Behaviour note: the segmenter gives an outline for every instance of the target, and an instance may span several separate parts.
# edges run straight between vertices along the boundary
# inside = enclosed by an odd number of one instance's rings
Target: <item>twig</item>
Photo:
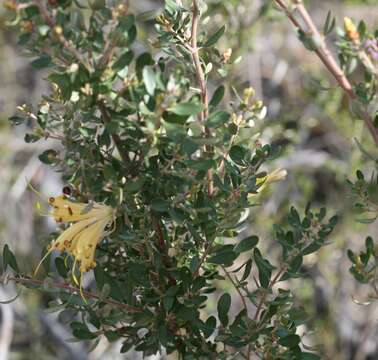
[[[203,69],[201,63],[199,55],[199,51],[197,41],[199,20],[200,16],[200,12],[197,0],[193,0],[192,4],[193,6],[193,12],[191,32],[191,39],[192,57],[196,71],[196,75],[198,83],[201,93],[201,99],[203,110],[200,114],[200,118],[204,128],[206,136],[210,138],[210,131],[204,124],[205,120],[207,119],[209,114],[208,97],[208,93],[206,85],[206,81]],[[210,169],[207,174],[208,182],[208,192],[209,196],[212,196],[214,191],[213,179],[213,175]],[[206,151],[210,153],[212,152],[212,148],[210,146],[206,146]]]
[[[168,254],[163,232],[160,222],[160,220],[154,216],[152,216],[152,220],[157,236],[157,246],[162,256],[164,265],[168,268],[168,269],[172,267],[171,260]],[[171,285],[176,285],[177,283],[175,278],[174,278],[169,274],[168,273],[168,278]]]
[[[207,245],[207,246],[193,274],[193,277],[196,278],[199,274],[199,272],[204,262],[212,247],[214,240]]]
[[[130,305],[124,304],[115,300],[109,299],[102,299],[99,295],[83,290],[81,291],[86,298],[90,298],[94,299],[99,300],[105,303],[128,311],[129,312],[142,312],[143,310],[139,308]],[[39,286],[44,285],[44,282],[40,280],[28,278],[20,277],[5,277],[0,278],[0,282],[4,283],[6,281],[13,281],[20,284],[29,285],[34,285]],[[53,288],[65,290],[72,294],[76,293],[79,294],[79,289],[63,283],[54,283]]]
[[[235,288],[235,289],[240,297],[244,307],[248,315],[248,310],[246,300],[245,302],[245,297],[244,297],[235,281],[231,276],[224,266],[222,264],[221,266],[222,270],[223,270],[226,275],[226,276],[230,281]]]
[[[238,294],[243,304],[243,306],[246,312],[247,317],[248,315],[248,309],[247,304],[245,298],[241,292],[238,286],[235,281],[231,276],[224,266],[221,265],[222,270],[223,270],[226,275],[226,276],[230,281],[234,287]],[[251,353],[252,349],[251,344],[248,344],[246,358],[247,359],[249,360],[251,356]]]
[[[201,113],[201,121],[204,122],[208,116],[208,94],[206,86],[206,81],[204,73],[201,64],[199,54],[198,46],[197,44],[198,28],[200,13],[197,0],[193,0],[193,13],[191,33],[191,40],[192,56],[196,71],[197,80],[200,87],[202,104],[205,107]]]
[[[302,1],[303,0],[292,0],[295,5],[297,10],[307,27],[305,30],[302,25],[297,21],[282,0],[274,0],[277,5],[282,9],[296,28],[318,40],[319,42],[319,47],[315,49],[315,52],[325,66],[334,77],[340,86],[348,96],[351,101],[357,100],[357,96],[351,84],[338,64],[328,48],[327,45]],[[366,110],[363,113],[363,120],[371,135],[376,145],[378,146],[378,132],[374,125],[371,117]]]
[[[273,288],[274,285],[279,281],[283,274],[286,270],[286,265],[287,267],[286,263],[277,273],[273,279],[270,282],[268,286],[268,288]],[[253,320],[257,320],[259,316],[263,305],[266,299],[267,295],[267,291],[264,291],[264,292],[257,307],[256,312],[254,316]]]
[[[112,133],[111,136],[116,147],[122,159],[126,166],[128,166],[131,164],[131,160],[128,153],[124,150],[122,145],[122,141],[119,135]],[[111,118],[109,113],[104,102],[105,101],[100,100],[98,103],[98,106],[105,124],[109,124],[111,122]]]

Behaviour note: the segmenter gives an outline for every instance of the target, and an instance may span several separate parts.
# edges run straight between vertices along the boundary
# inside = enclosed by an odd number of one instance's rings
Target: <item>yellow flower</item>
[[[73,256],[75,260],[74,264],[79,263],[79,269],[81,274],[96,266],[94,258],[96,246],[105,236],[109,234],[107,227],[114,223],[115,217],[115,213],[114,209],[104,204],[94,202],[89,204],[71,201],[64,194],[57,197],[50,197],[47,202],[53,209],[47,214],[52,217],[58,222],[73,223],[65,230],[52,242],[48,251],[35,270],[35,274],[37,273],[41,264],[50,253],[55,250],[68,253]],[[73,276],[76,281],[75,275],[73,270]]]

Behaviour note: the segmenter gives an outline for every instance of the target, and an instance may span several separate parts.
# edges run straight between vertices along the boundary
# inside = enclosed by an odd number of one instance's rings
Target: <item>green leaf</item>
[[[113,70],[118,71],[116,72],[123,70],[126,66],[130,65],[131,62],[133,58],[133,52],[129,50],[128,50],[126,51],[125,51],[113,65],[113,67],[112,65]]]
[[[55,260],[55,265],[58,272],[61,277],[66,278],[69,270],[66,266],[63,258],[61,257],[57,257]]]
[[[203,328],[204,337],[207,338],[211,336],[215,330],[217,322],[215,317],[214,316],[210,316],[206,321]]]
[[[124,16],[123,16],[118,19],[119,25],[122,30],[126,32],[128,32],[132,27],[135,23],[135,16],[131,14],[128,15]]]
[[[250,236],[242,240],[237,244],[236,245],[234,249],[235,252],[240,253],[245,252],[250,250],[258,244],[259,238],[256,236]]]
[[[150,53],[145,52],[140,55],[139,56],[136,61],[136,65],[135,65],[138,77],[138,78],[142,78],[142,72],[144,67],[147,66],[151,66],[155,64],[155,63]]]
[[[115,331],[113,331],[109,330],[104,333],[104,334],[108,341],[111,342],[117,341],[120,337],[120,335]]]
[[[77,322],[75,321],[70,324],[74,336],[82,340],[89,340],[93,339],[97,337],[97,335],[90,332],[87,326],[83,323]]]
[[[279,339],[279,344],[285,347],[292,348],[296,346],[300,343],[301,340],[299,336],[295,334],[290,334]]]
[[[322,243],[317,240],[315,240],[302,250],[301,252],[303,256],[308,255],[312,253],[313,253],[321,248],[322,244]]]
[[[183,320],[188,321],[193,321],[197,318],[198,314],[197,310],[191,307],[183,306],[182,305],[176,313],[177,317]]]
[[[88,330],[84,329],[76,329],[74,330],[73,331],[73,336],[81,340],[91,340],[96,338],[97,336],[97,335],[92,333]]]
[[[225,87],[222,85],[215,90],[215,91],[212,97],[212,98],[209,103],[209,106],[216,107],[222,100],[224,96],[225,92]]]
[[[358,32],[361,38],[364,38],[366,34],[366,28],[367,30],[366,24],[364,20],[361,20],[358,25]]]
[[[209,258],[208,261],[210,263],[222,265],[231,266],[233,262],[238,256],[238,254],[234,252],[234,251],[230,249],[225,249],[227,250],[220,251],[218,252],[214,255]]]
[[[300,217],[297,211],[294,207],[291,207],[290,210],[290,214],[288,218],[289,223],[294,227],[299,227],[301,226],[301,222]]]
[[[244,165],[244,159],[246,151],[244,148],[238,145],[234,145],[230,150],[229,156],[236,164],[240,165]]]
[[[15,115],[10,117],[9,116],[9,121],[11,124],[12,125],[18,125],[22,124],[25,120],[25,118]]]
[[[152,210],[156,211],[157,212],[164,212],[168,211],[169,207],[169,203],[166,200],[162,199],[154,199],[153,201],[152,199],[151,206]]]
[[[174,209],[169,209],[169,213],[173,221],[177,222],[178,224],[182,224],[187,218],[187,217],[184,211],[178,208],[172,208]]]
[[[133,346],[135,346],[134,342],[131,340],[129,339],[127,340],[122,343],[122,346],[120,350],[120,353],[125,353],[129,351]]]
[[[54,74],[49,75],[48,78],[51,82],[55,83],[58,86],[62,96],[63,100],[69,100],[71,96],[71,88],[70,77],[66,74],[52,73]]]
[[[156,81],[155,74],[153,70],[150,66],[145,66],[142,71],[144,84],[149,95],[153,96],[155,91],[156,85]]]
[[[174,124],[178,124],[182,125],[185,124],[189,116],[187,115],[181,116],[171,112],[165,111],[162,115],[163,118],[166,122]]]
[[[31,66],[36,69],[42,69],[48,67],[50,64],[51,66],[51,58],[49,55],[45,54],[43,54],[43,55],[31,62]]]
[[[245,267],[245,268],[242,278],[239,280],[242,282],[247,279],[251,272],[252,268],[252,263],[253,265],[252,259],[249,259],[246,264]]]
[[[157,335],[160,342],[163,346],[167,346],[168,340],[168,331],[166,326],[164,325],[160,325],[157,330]]]
[[[228,316],[228,312],[230,308],[231,304],[231,298],[230,294],[226,293],[220,297],[220,298],[217,305],[218,316],[220,321],[225,328],[227,326],[229,321]]]
[[[105,283],[106,275],[102,267],[100,266],[96,266],[94,269],[94,274],[96,282],[97,288],[100,292],[103,287]]]
[[[374,242],[372,237],[368,236],[365,241],[365,245],[367,250],[372,254],[374,254]]]
[[[131,181],[131,180],[125,184],[125,191],[129,192],[130,193],[135,193],[139,191],[142,188],[146,181],[146,178],[142,176],[139,176],[135,181]]]
[[[167,296],[163,298],[163,305],[166,312],[169,312],[171,310],[175,300],[175,298],[170,296]]]
[[[364,176],[362,172],[359,170],[357,170],[356,173],[356,175],[358,179],[363,181],[364,180]]]
[[[193,169],[196,170],[201,170],[206,171],[215,166],[215,162],[213,160],[207,159],[201,159],[197,160],[191,160],[187,161],[188,166]]]
[[[227,122],[230,118],[230,114],[228,112],[224,111],[218,111],[216,112],[211,114],[207,120],[206,121],[206,126],[210,128],[217,128],[221,126]]]
[[[199,114],[202,110],[202,105],[189,102],[185,103],[181,103],[177,104],[170,108],[168,110],[178,115],[194,115],[192,116]]]
[[[258,269],[259,273],[259,278],[261,286],[267,289],[269,285],[272,272],[272,267],[268,261],[262,258],[260,251],[256,248],[254,251],[254,259]]]
[[[327,14],[326,20],[325,23],[323,32],[325,36],[326,36],[331,33],[335,26],[336,22],[335,17],[333,17],[331,12],[330,10]]]
[[[215,33],[210,36],[206,42],[205,41],[204,47],[208,47],[212,46],[217,43],[220,38],[224,33],[226,28],[224,24],[220,29],[218,29]]]
[[[14,271],[19,272],[18,264],[14,255],[7,244],[5,244],[3,250],[3,271],[5,272],[7,268],[8,264]]]
[[[303,262],[303,257],[301,255],[297,255],[290,263],[290,266],[289,271],[292,273],[296,273],[300,268]]]

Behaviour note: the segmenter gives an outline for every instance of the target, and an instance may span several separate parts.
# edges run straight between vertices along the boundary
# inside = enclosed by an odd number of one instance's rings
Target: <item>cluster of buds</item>
[[[62,35],[63,31],[62,27],[58,25],[56,25],[53,29],[54,33],[59,36],[60,35]]]

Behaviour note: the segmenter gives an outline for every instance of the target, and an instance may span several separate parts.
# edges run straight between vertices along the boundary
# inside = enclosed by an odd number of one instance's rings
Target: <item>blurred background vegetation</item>
[[[267,107],[267,117],[254,125],[261,131],[262,139],[282,146],[282,155],[274,166],[288,169],[287,180],[274,186],[264,194],[258,211],[254,211],[249,225],[265,242],[273,259],[278,252],[268,231],[273,223],[286,221],[283,217],[289,202],[303,209],[310,200],[314,206],[326,206],[342,218],[329,245],[305,261],[306,280],[293,281],[299,304],[305,307],[315,333],[310,338],[315,339],[324,359],[378,359],[378,304],[363,306],[356,304],[365,300],[366,290],[358,285],[348,271],[350,265],[346,253],[348,248],[356,250],[361,249],[366,235],[378,236],[377,225],[363,225],[357,222],[350,193],[346,180],[354,179],[356,170],[360,169],[368,175],[374,165],[359,149],[355,136],[365,149],[374,152],[374,148],[362,122],[355,121],[349,112],[347,99],[315,56],[304,48],[286,18],[263,0],[208,0],[208,17],[205,21],[206,26],[216,29],[226,23],[227,31],[220,43],[222,50],[233,49],[232,58],[238,63],[230,68],[226,82],[238,92],[250,85],[256,90],[256,98],[262,99]],[[45,91],[44,73],[33,70],[17,43],[17,32],[11,25],[3,7],[0,11],[0,195],[0,235],[1,247],[7,242],[23,262],[22,267],[31,271],[40,258],[41,244],[36,234],[47,233],[38,230],[43,226],[53,228],[52,224],[35,215],[34,204],[27,188],[25,178],[39,182],[46,193],[56,194],[63,187],[58,175],[39,162],[38,155],[48,143],[27,144],[22,140],[27,127],[11,128],[7,120],[15,111],[18,105],[36,103]],[[9,352],[4,359],[97,359],[138,358],[137,354],[119,355],[119,343],[109,344],[105,341],[92,352],[87,354],[90,344],[67,342],[71,335],[65,324],[68,320],[41,310],[49,298],[33,291],[26,291],[12,305],[1,305],[0,355]],[[309,8],[319,26],[323,25],[326,14],[330,9],[340,27],[344,16],[348,16],[357,21],[363,19],[371,26],[378,26],[378,5],[376,0],[322,1],[308,1]],[[142,30],[139,34],[140,43],[151,46],[147,39],[153,37],[153,16],[162,2],[154,0],[137,0],[130,4],[142,23]],[[13,284],[0,287],[0,300],[6,300],[17,294]],[[227,95],[230,102],[235,95],[231,93]]]

